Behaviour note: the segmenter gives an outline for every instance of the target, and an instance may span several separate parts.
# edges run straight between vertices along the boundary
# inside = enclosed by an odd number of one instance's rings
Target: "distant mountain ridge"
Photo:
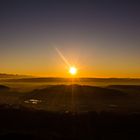
[[[71,81],[71,78],[67,78],[55,77],[38,77],[29,75],[25,75],[13,74],[0,73],[0,79],[6,79],[11,82],[66,82]],[[126,83],[133,82],[135,83],[136,82],[140,83],[140,78],[88,78],[88,77],[86,78],[82,77],[84,78],[80,77],[82,78],[74,78],[75,83],[76,82],[80,82],[78,81],[83,82],[115,82],[119,83],[117,82],[122,82]]]
[[[63,78],[47,77],[27,77],[27,76],[22,78],[18,78],[20,77],[18,76],[17,75],[18,79],[14,79],[14,78],[9,81],[18,82],[66,82],[71,81],[71,78]],[[125,83],[130,82],[140,82],[140,79],[130,78],[74,78],[75,83],[76,82],[80,82],[78,81],[83,82],[127,82]]]
[[[0,78],[3,79],[7,79],[11,78],[9,79],[16,78],[27,78],[28,76],[28,78],[32,76],[23,75],[13,74],[0,73]]]

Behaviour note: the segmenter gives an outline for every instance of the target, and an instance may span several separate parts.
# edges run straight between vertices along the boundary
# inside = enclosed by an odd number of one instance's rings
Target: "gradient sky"
[[[25,74],[39,76],[44,76],[65,77],[69,76],[66,65],[61,58],[55,48],[58,48],[71,65],[77,66],[79,70],[77,75],[80,77],[131,77],[140,78],[140,3],[135,0],[78,0],[80,1],[72,0],[32,0],[24,1],[18,0],[1,0],[0,3],[0,73]]]

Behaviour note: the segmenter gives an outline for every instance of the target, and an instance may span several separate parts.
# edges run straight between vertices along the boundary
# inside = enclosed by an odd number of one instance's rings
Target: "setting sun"
[[[77,68],[75,67],[70,67],[69,72],[71,75],[76,75],[77,73]]]

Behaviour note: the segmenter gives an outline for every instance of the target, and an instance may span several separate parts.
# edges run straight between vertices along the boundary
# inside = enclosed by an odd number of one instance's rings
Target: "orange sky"
[[[70,77],[68,67],[75,65],[78,69],[77,77],[119,77],[140,78],[140,5],[132,2],[132,3],[127,2],[124,4],[120,1],[106,3],[95,1],[89,1],[79,2],[62,0],[62,4],[57,0],[55,2],[51,1],[40,2],[42,1],[33,2],[9,2],[3,3],[0,16],[1,21],[0,24],[0,73],[4,73],[28,75],[48,77]]]

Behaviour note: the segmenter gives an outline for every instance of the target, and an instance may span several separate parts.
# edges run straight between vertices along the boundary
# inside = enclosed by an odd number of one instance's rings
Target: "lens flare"
[[[76,75],[77,73],[77,68],[75,67],[70,67],[69,72],[71,75]]]

